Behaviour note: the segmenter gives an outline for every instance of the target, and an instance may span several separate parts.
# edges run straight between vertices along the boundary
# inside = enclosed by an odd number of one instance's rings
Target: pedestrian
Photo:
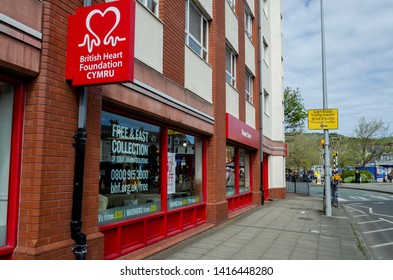
[[[360,184],[360,180],[361,176],[359,170],[356,169],[355,176],[355,183]]]

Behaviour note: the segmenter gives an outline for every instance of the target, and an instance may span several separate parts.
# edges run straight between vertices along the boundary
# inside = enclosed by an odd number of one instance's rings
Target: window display
[[[250,191],[250,182],[251,178],[250,163],[250,155],[248,151],[244,149],[230,146],[226,146],[226,195],[231,196],[240,194],[245,193]]]
[[[160,181],[159,166],[160,158],[159,154],[160,148],[160,127],[137,120],[125,117],[108,112],[103,111],[101,122],[101,154],[100,161],[99,200],[99,214],[98,219],[100,224],[104,224],[149,214],[161,211]]]
[[[227,145],[226,150],[226,195],[228,196],[235,195],[235,148]]]
[[[168,209],[172,209],[192,204],[198,203],[203,201],[202,192],[202,140],[196,137],[176,131],[170,130],[168,132],[168,176],[167,181]]]
[[[250,160],[249,153],[245,150],[240,148],[239,153],[240,151],[240,155],[239,182],[239,189],[240,193],[242,193],[250,191]]]

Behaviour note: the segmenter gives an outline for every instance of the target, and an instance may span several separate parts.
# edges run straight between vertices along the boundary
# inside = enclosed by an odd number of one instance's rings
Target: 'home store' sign
[[[76,10],[76,14],[69,17],[68,22],[67,56],[66,79],[71,80],[74,86],[128,82],[132,82],[134,74],[134,44],[135,22],[135,4],[134,0],[122,0],[80,8]]]

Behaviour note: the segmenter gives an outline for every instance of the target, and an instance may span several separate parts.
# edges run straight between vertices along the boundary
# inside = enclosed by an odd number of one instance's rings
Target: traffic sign
[[[308,110],[308,129],[311,130],[325,130],[338,129],[338,109],[310,109],[312,110]]]

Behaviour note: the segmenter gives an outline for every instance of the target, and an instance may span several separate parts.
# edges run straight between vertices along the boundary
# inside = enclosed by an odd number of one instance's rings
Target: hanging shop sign
[[[128,82],[132,82],[134,74],[134,45],[135,23],[135,0],[122,0],[89,6],[77,9],[76,14],[69,17],[68,24],[67,56],[66,75],[66,80],[72,80],[72,84],[76,86]]]
[[[259,135],[258,131],[253,128],[235,117],[227,113],[226,116],[226,138],[243,144],[253,148],[258,149],[260,144],[259,143]]]

